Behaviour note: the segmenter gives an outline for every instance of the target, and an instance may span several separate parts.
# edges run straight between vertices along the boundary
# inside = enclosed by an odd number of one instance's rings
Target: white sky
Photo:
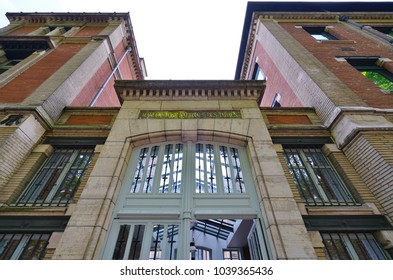
[[[247,0],[100,0],[0,0],[0,27],[6,26],[9,22],[5,16],[5,12],[129,12],[140,57],[144,57],[148,75],[147,79],[227,79],[232,80],[234,77],[241,37],[247,3]]]

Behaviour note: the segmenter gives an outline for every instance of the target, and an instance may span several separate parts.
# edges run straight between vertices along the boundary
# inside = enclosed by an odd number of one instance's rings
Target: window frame
[[[321,146],[307,145],[283,145],[283,156],[288,170],[304,203],[308,206],[358,206],[362,205],[359,198],[349,186],[347,186],[334,166],[329,159],[323,152]],[[305,150],[309,153],[316,153],[312,156],[306,156]],[[321,158],[326,165],[321,164]],[[293,160],[294,155],[299,159]]]
[[[385,251],[371,232],[321,232],[322,241],[324,245],[325,249],[326,256],[328,259],[339,260],[357,260],[361,259],[366,260],[390,260],[391,258],[389,254]],[[362,255],[359,253],[363,253]]]
[[[373,27],[373,29],[378,31],[390,37],[393,37],[393,26],[371,26],[372,29]]]
[[[246,176],[241,168],[246,161],[244,147],[220,143],[213,143],[202,141],[198,141],[197,143],[189,144],[177,142],[170,142],[153,145],[144,146],[136,149],[133,159],[136,163],[132,173],[131,183],[129,189],[129,194],[138,195],[181,195],[187,178],[195,179],[195,184],[193,190],[194,194],[199,195],[248,195],[245,182]],[[176,154],[176,149],[171,149],[170,156],[167,153],[170,145],[173,147],[181,147],[181,154]],[[164,177],[170,177],[167,184],[172,185],[167,188],[161,183]],[[176,178],[175,184],[179,187],[173,192],[173,186],[174,178]],[[181,169],[176,168],[177,164],[181,166]],[[180,177],[180,183],[176,180]],[[170,159],[172,163],[167,163]],[[168,169],[173,171],[168,173]],[[165,189],[169,191],[160,191]]]
[[[241,249],[239,248],[225,248],[227,249],[223,249],[223,260],[242,260],[242,256]],[[236,252],[238,257],[233,257],[233,252]],[[225,257],[226,253],[230,254],[229,255],[229,257]]]
[[[0,216],[0,258],[5,258],[2,255],[1,257],[2,251],[1,247],[5,248],[6,244],[4,242],[1,246],[2,239],[7,235],[10,237],[17,235],[22,235],[24,241],[28,242],[28,235],[50,235],[46,239],[45,247],[42,247],[42,250],[37,252],[39,257],[34,259],[43,259],[45,256],[48,244],[53,234],[59,232],[63,232],[67,225],[69,221],[70,216],[22,216],[16,215],[18,216]],[[23,255],[23,244],[17,244],[13,249],[19,248],[19,251],[17,252],[12,251],[13,258],[7,258],[10,259],[19,259],[21,252]],[[35,255],[30,255],[31,258],[26,257],[23,259],[31,259]]]
[[[374,83],[377,87],[379,87],[381,91],[393,91],[393,73],[378,65],[379,60],[380,62],[380,57],[344,57],[348,64],[349,64],[362,74],[365,77],[370,81]],[[392,88],[390,89],[384,89],[379,86],[376,82],[363,74],[362,72],[367,72],[365,71],[376,73],[380,75],[386,79],[390,81]]]
[[[323,41],[335,41],[340,39],[328,32],[329,27],[325,26],[302,26],[303,31],[304,30],[312,36],[315,40],[320,42]],[[317,37],[320,36],[322,37]]]
[[[281,102],[280,104],[281,99],[281,95],[280,93],[276,93],[273,100],[271,107],[274,108],[278,108],[282,107]]]
[[[94,157],[94,146],[63,146],[54,146],[54,150],[49,156],[41,165],[31,180],[27,184],[12,206],[20,206],[29,207],[42,206],[59,207],[68,206],[73,200],[75,194],[80,184]],[[78,164],[78,158],[84,156],[83,160]],[[74,179],[77,179],[76,183],[74,185]],[[87,157],[87,162],[83,163]],[[68,180],[69,186],[66,185]]]
[[[267,77],[262,69],[257,62],[256,64],[255,62],[253,74],[252,77],[252,79],[255,80],[267,81]]]
[[[45,257],[47,246],[52,233],[50,232],[24,232],[4,233],[0,232],[0,260],[35,260],[33,259],[41,260]]]

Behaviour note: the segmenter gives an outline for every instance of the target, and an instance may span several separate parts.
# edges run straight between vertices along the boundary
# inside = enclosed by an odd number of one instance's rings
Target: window
[[[45,254],[49,239],[51,235],[50,233],[0,233],[0,260],[38,260],[43,259]]]
[[[356,58],[350,57],[352,58],[346,58],[346,61],[360,72],[364,76],[370,80],[375,84],[382,90],[387,91],[393,91],[393,74],[382,67],[377,66],[378,58],[374,57],[366,58],[362,57]]]
[[[338,40],[337,38],[328,32],[326,26],[303,26],[303,29],[309,33],[312,37],[318,41],[337,40]]]
[[[11,68],[23,60],[19,59],[13,59],[11,60],[6,60],[2,63],[0,63],[0,74],[6,71]]]
[[[238,148],[224,145],[200,143],[190,146],[191,154],[186,155],[193,160],[193,168],[195,175],[195,193],[228,194],[239,194],[246,192],[243,173],[241,165],[239,152]],[[185,150],[184,144],[180,143],[157,145],[140,149],[139,154],[130,189],[130,193],[149,194],[181,194],[183,187],[183,177],[192,174],[185,174],[184,164]]]
[[[93,148],[59,147],[55,147],[54,151],[48,159],[44,163],[18,199],[15,206],[66,206],[71,202],[76,191],[93,157]]]
[[[260,259],[266,259],[266,252],[259,246],[263,246],[254,220],[209,219],[211,220],[201,220],[191,221],[189,229],[185,231],[183,230],[189,225],[186,223],[182,225],[182,221],[159,221],[155,220],[135,221],[115,221],[116,227],[116,235],[112,235],[110,242],[114,244],[104,252],[104,259],[123,260],[174,260],[181,259],[179,256],[180,247],[185,237],[181,232],[188,232],[190,236],[189,248],[185,248],[186,252],[186,259],[195,260],[202,260],[223,259],[238,260],[242,259],[241,251],[246,251],[249,259],[257,260]],[[228,248],[231,244],[236,244],[236,248]],[[242,229],[237,228],[240,225]]]
[[[272,103],[272,107],[281,107],[281,102],[280,104],[281,99],[281,95],[278,93],[277,93],[274,98]]]
[[[252,178],[251,171],[245,147],[224,143],[198,141],[190,142],[174,142],[158,143],[134,148],[132,152],[115,208],[102,253],[102,259],[168,260],[208,259],[223,260],[223,249],[240,248],[248,259],[269,259],[271,254],[259,204]],[[248,245],[247,237],[253,227],[252,248]],[[250,249],[256,252],[251,254]]]
[[[267,77],[266,76],[260,67],[257,63],[255,63],[253,76],[253,80],[267,80]]]
[[[287,164],[290,173],[304,201],[308,205],[359,205],[356,200],[346,187],[341,179],[329,161],[322,152],[321,149],[315,148],[285,148],[284,151],[285,160]]]
[[[190,252],[190,260],[211,260],[212,258],[212,250],[209,248],[204,247],[200,246],[197,246],[195,250],[195,252]]]
[[[226,260],[241,260],[241,254],[239,249],[224,249],[223,252],[223,259]]]
[[[0,74],[1,74],[19,63],[28,57],[36,51],[42,50],[46,50],[50,48],[49,42],[45,40],[31,40],[30,37],[27,41],[23,38],[19,39],[0,38]]]
[[[326,255],[329,259],[338,260],[383,260],[390,259],[387,253],[383,250],[374,237],[371,233],[322,233],[323,242],[325,246]]]
[[[393,26],[372,26],[372,28],[380,32],[390,36],[393,37]]]

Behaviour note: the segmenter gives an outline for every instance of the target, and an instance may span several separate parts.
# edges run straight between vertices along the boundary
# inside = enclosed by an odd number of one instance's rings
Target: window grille
[[[49,239],[51,235],[50,233],[0,233],[0,260],[38,260],[43,259],[45,254]]]
[[[93,157],[93,148],[59,148],[58,146],[48,159],[44,163],[38,172],[28,185],[16,202],[16,206],[66,206],[71,202],[76,191]]]
[[[285,158],[289,171],[295,182],[304,202],[308,205],[360,205],[345,186],[344,183],[320,149],[310,149],[286,148],[284,151]]]
[[[246,193],[246,189],[244,179],[240,158],[240,153],[238,148],[216,144],[207,144],[203,143],[191,144],[185,144],[177,143],[175,144],[164,144],[141,148],[134,171],[130,188],[130,193],[151,194],[180,194],[182,190],[183,186],[182,182],[187,178],[195,177],[195,193],[201,194],[205,193],[210,194],[239,194]],[[194,175],[190,171],[186,172],[186,161],[193,167],[187,170],[194,170]],[[185,160],[186,156],[190,161]],[[187,149],[185,145],[190,145]],[[185,153],[186,150],[192,152]]]
[[[371,233],[323,233],[322,236],[325,247],[327,258],[335,260],[383,260],[390,259],[387,253],[383,250],[374,237]]]
[[[144,241],[150,242],[149,253],[149,260],[157,260],[162,259],[171,260],[176,259],[176,255],[178,242],[179,225],[175,224],[156,224],[152,225],[138,224],[122,224],[120,227],[112,259],[117,260],[121,260],[125,259],[132,260],[137,260],[141,259],[142,251],[142,245]],[[150,229],[150,238],[144,238],[149,231]]]

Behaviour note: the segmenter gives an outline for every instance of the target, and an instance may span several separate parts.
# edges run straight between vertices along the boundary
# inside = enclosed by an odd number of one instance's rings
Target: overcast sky
[[[147,79],[234,79],[236,65],[247,3],[247,0],[104,0],[0,0],[0,27],[6,26],[9,22],[5,16],[5,12],[129,12],[135,35],[139,54],[145,61],[148,75]]]

